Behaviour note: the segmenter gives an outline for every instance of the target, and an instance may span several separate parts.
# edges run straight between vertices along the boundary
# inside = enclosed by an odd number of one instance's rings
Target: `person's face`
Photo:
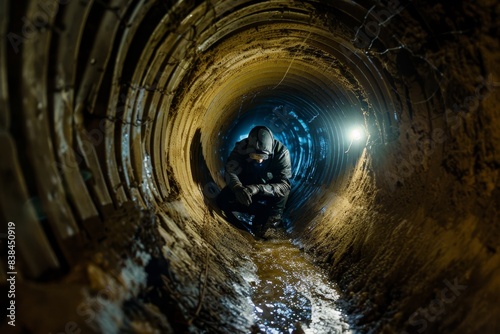
[[[251,153],[250,153],[249,157],[253,160],[259,163],[259,164],[263,162],[264,160],[268,158],[267,154]]]

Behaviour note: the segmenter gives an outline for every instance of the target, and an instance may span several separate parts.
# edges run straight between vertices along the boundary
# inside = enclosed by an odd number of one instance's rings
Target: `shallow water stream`
[[[336,303],[339,297],[338,293],[323,271],[312,263],[308,256],[294,246],[285,233],[280,231],[272,231],[272,236],[270,240],[255,242],[253,258],[256,265],[258,279],[252,283],[253,287],[253,298],[255,324],[254,333],[276,334],[281,333],[313,333],[317,334],[342,333],[352,333]]]

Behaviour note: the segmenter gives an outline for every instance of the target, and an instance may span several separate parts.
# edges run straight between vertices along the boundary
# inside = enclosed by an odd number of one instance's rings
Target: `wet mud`
[[[252,258],[257,268],[255,281],[251,282],[255,324],[253,328],[253,333],[279,334],[284,333],[345,333],[352,333],[347,322],[345,312],[343,313],[339,302],[340,296],[336,286],[329,279],[325,271],[313,264],[313,259],[298,248],[288,234],[283,229],[272,229],[266,233],[268,240],[256,241],[253,245]]]

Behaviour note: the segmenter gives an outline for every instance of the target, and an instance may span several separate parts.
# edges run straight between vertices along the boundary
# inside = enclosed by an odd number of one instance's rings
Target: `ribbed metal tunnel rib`
[[[223,183],[221,175],[223,162],[235,140],[248,131],[252,124],[265,124],[278,131],[278,137],[291,149],[295,172],[294,193],[289,206],[299,210],[301,205],[306,201],[315,187],[329,185],[335,180],[341,178],[352,165],[349,161],[356,160],[356,151],[347,156],[343,154],[349,143],[347,131],[357,124],[364,125],[363,114],[372,115],[366,124],[372,132],[373,140],[384,140],[383,123],[390,121],[383,118],[388,112],[386,108],[393,98],[380,73],[361,53],[347,58],[340,50],[340,44],[349,45],[348,36],[330,32],[331,27],[319,20],[319,10],[312,5],[296,8],[287,1],[244,6],[228,15],[221,11],[217,17],[223,18],[210,26],[219,28],[210,37],[209,42],[191,37],[205,52],[200,60],[195,64],[195,68],[202,67],[189,80],[191,87],[182,93],[176,110],[188,112],[178,116],[180,125],[173,128],[182,129],[183,133],[172,133],[174,138],[192,138],[184,125],[184,118],[189,118],[190,131],[200,128],[203,151],[207,166],[213,178],[220,187]],[[298,125],[311,135],[307,143],[302,143],[294,130]],[[205,15],[192,28],[202,36],[197,24],[204,26]],[[192,117],[197,111],[201,114],[198,125]],[[169,149],[175,149],[175,142],[168,142]],[[202,187],[211,180],[198,180]],[[367,94],[373,96],[373,101],[367,102]],[[204,63],[215,60],[214,65]],[[308,8],[311,12],[304,12]]]
[[[498,207],[499,163],[498,86],[500,5],[487,0],[453,5],[435,1],[223,0],[104,0],[33,0],[0,2],[0,81],[1,213],[2,222],[16,222],[20,331],[45,333],[62,329],[73,320],[83,329],[110,333],[155,328],[165,332],[248,332],[252,321],[247,304],[250,288],[247,277],[256,269],[247,254],[252,251],[251,240],[224,221],[213,202],[219,188],[224,187],[223,166],[235,142],[257,124],[267,125],[290,150],[293,165],[292,192],[286,213],[296,243],[322,265],[343,290],[361,332],[423,329],[420,319],[437,299],[447,309],[425,324],[425,330],[437,332],[494,332],[500,325],[486,309],[498,310],[499,244]],[[452,281],[467,286],[455,296],[463,303],[448,303],[435,296]],[[50,300],[46,310],[61,312],[59,319],[42,316],[44,311],[34,300]],[[348,133],[357,125],[366,131],[363,140],[351,143]],[[4,266],[0,271],[3,284],[11,270]]]

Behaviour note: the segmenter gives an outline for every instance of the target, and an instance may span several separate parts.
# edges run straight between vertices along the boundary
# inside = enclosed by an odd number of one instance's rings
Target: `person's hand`
[[[252,196],[256,194],[260,191],[259,187],[256,185],[250,185],[246,186],[246,187]]]
[[[239,186],[234,189],[234,191],[235,195],[238,202],[246,206],[249,206],[252,202],[251,196],[252,196],[250,192],[247,188],[248,187]]]

